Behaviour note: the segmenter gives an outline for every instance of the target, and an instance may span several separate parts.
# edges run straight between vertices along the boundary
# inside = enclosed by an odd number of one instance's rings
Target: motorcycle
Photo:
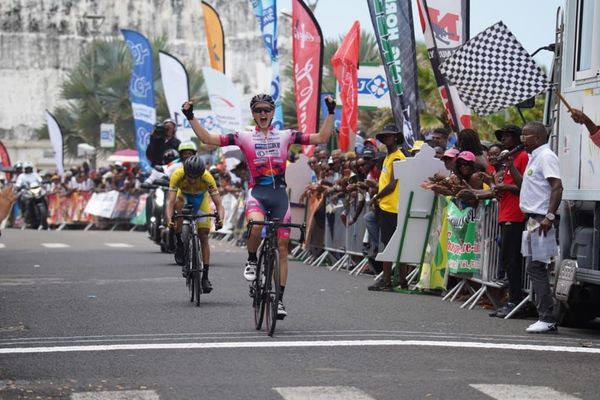
[[[164,215],[169,182],[165,179],[158,179],[153,181],[153,183],[143,183],[141,187],[152,190],[149,196],[147,204],[147,215],[149,216],[147,224],[147,228],[150,239],[160,246],[161,252],[170,253],[174,251],[174,246],[170,243],[174,243],[174,240],[170,240],[169,234],[165,235],[165,231],[169,231],[164,225]]]
[[[48,229],[48,200],[46,191],[38,182],[31,183],[27,188],[21,189],[20,196],[20,200],[23,210],[24,219],[27,225],[35,229],[41,227],[46,230]]]

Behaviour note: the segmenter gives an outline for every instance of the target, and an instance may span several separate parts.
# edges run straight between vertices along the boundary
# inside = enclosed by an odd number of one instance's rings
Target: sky
[[[553,43],[555,39],[555,31],[556,11],[559,6],[564,7],[565,0],[470,0],[470,33],[471,37],[497,22],[502,20],[530,54],[540,47]],[[345,35],[355,20],[359,20],[362,30],[373,33],[373,29],[366,0],[318,0],[315,16],[319,22],[322,32],[326,39],[334,39]],[[552,61],[552,53],[542,50],[534,58],[538,64],[546,66],[549,71]],[[418,41],[424,41],[417,15],[416,1],[412,0],[413,4],[413,17],[415,24],[415,36]],[[280,12],[284,10],[291,12],[291,0],[277,0],[277,6]],[[312,4],[314,0],[307,0]]]

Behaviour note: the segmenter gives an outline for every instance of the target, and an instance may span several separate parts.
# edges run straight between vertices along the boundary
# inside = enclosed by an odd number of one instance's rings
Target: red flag
[[[293,61],[298,129],[305,133],[313,133],[318,131],[319,127],[320,89],[321,85],[323,42],[321,30],[319,25],[310,9],[306,6],[302,0],[292,0]],[[303,152],[308,156],[312,156],[315,146],[303,146]]]
[[[11,167],[11,163],[9,155],[7,150],[3,143],[0,140],[0,169],[5,168]],[[5,173],[7,180],[10,181],[12,175],[9,173]]]
[[[339,138],[340,149],[344,152],[348,150],[350,139],[350,131],[354,134],[357,128],[358,105],[357,100],[358,95],[357,90],[357,73],[360,43],[360,24],[356,20],[331,60],[333,69],[340,86],[340,95],[343,106]]]

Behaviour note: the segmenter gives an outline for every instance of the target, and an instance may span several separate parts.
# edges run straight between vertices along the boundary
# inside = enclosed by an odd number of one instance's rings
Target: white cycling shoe
[[[247,281],[252,282],[256,279],[256,271],[257,263],[253,261],[248,261],[244,269],[244,274],[243,272],[244,277]]]

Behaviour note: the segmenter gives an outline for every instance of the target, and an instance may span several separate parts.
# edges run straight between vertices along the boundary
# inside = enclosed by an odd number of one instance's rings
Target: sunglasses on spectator
[[[264,107],[257,107],[252,109],[252,112],[258,114],[265,113],[269,113],[273,111],[273,109],[272,108]]]

